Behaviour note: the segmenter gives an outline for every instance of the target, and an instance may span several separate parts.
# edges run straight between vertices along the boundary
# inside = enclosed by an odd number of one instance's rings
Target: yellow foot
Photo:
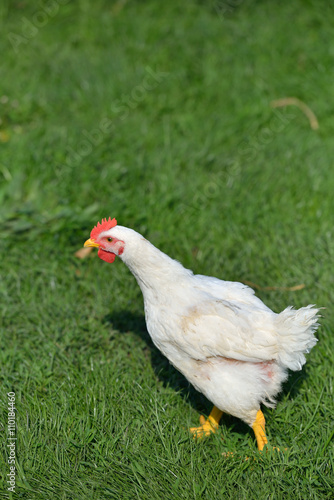
[[[262,451],[264,447],[268,442],[265,431],[265,419],[263,414],[261,410],[258,410],[256,417],[256,419],[252,426],[257,442],[259,452],[260,451]]]
[[[268,442],[265,431],[265,419],[263,414],[261,410],[260,409],[257,413],[255,421],[252,427],[254,431],[257,442],[258,448],[258,449],[261,453],[266,445],[266,451],[267,453],[269,449],[274,450],[280,452],[281,450],[277,447],[272,447],[268,446]],[[287,449],[288,448],[283,449],[286,451]]]
[[[216,432],[218,428],[218,424],[211,422],[210,417],[207,420],[202,414],[200,417],[200,426],[198,427],[193,427],[189,429],[191,433],[192,433],[194,438],[198,438],[200,439],[204,437],[204,436],[208,436],[212,433]]]
[[[204,437],[204,436],[208,436],[212,433],[216,432],[219,426],[219,421],[223,412],[214,406],[207,420],[202,414],[200,417],[200,427],[194,427],[189,429],[193,435],[194,439],[200,439]]]

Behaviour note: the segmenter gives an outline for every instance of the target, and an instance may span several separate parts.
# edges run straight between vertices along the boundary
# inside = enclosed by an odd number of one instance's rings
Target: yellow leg
[[[265,432],[265,419],[263,414],[261,410],[260,409],[257,413],[255,421],[252,427],[256,438],[259,451],[262,451],[264,447],[268,442]]]
[[[215,432],[218,428],[220,419],[223,413],[223,412],[214,406],[207,420],[202,414],[200,417],[200,426],[196,427],[190,428],[190,432],[194,435],[194,438],[202,438],[211,434]]]

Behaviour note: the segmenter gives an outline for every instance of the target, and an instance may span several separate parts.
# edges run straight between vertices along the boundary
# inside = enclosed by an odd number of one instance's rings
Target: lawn
[[[41,2],[6,0],[0,6],[1,32],[0,129],[0,271],[1,343],[0,362],[1,412],[0,497],[5,499],[114,500],[197,499],[331,499],[333,494],[333,374],[334,150],[334,7],[327,1],[173,1],[56,0]],[[111,267],[93,255],[82,260],[75,256],[97,221],[109,216],[145,235],[153,244],[194,271],[228,280],[256,283],[258,296],[277,313],[289,305],[299,307],[312,303],[324,307],[317,343],[302,371],[292,374],[280,395],[276,409],[264,409],[270,444],[287,450],[258,454],[252,430],[238,420],[225,415],[218,433],[200,443],[193,440],[187,429],[197,424],[200,413],[208,414],[212,405],[196,392],[154,347],[146,331],[141,292],[131,273],[118,259]],[[16,421],[16,493],[8,491],[9,458],[8,393],[15,393]],[[294,97],[307,105],[315,113],[319,127],[313,127],[304,109],[292,104],[274,108],[271,101]]]

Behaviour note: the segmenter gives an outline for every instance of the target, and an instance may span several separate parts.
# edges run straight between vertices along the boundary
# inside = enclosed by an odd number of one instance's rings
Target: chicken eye
[[[107,240],[109,242],[113,241],[112,240],[112,237],[108,237]]]

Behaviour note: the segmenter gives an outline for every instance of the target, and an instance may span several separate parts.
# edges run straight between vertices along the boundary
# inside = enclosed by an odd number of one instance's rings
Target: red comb
[[[117,225],[117,221],[114,217],[112,220],[109,216],[109,219],[102,219],[101,224],[99,221],[97,224],[92,230],[90,236],[91,239],[95,240],[101,232],[107,231],[116,226]]]

